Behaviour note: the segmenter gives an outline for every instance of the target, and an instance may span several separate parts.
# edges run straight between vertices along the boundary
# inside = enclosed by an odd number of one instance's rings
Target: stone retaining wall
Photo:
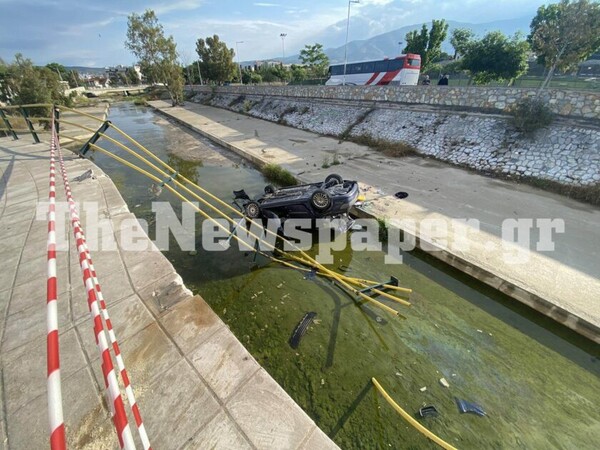
[[[481,171],[501,173],[507,175],[536,177],[572,186],[588,186],[600,183],[600,133],[598,129],[556,124],[530,135],[524,135],[516,131],[505,118],[487,115],[455,112],[420,112],[397,109],[374,109],[363,106],[335,105],[307,99],[289,99],[265,96],[261,97],[207,91],[196,95],[195,101],[201,102],[313,132],[340,137],[358,137],[365,136],[375,140],[409,144],[422,154]]]
[[[495,110],[499,112],[508,112],[513,105],[522,98],[536,96],[537,89],[513,88],[418,86],[267,86],[231,86],[215,87],[205,86],[193,88],[206,92],[213,92],[221,94],[242,94],[292,97],[296,99],[305,98],[344,100],[378,101],[427,105]],[[600,93],[583,91],[548,89],[541,94],[541,99],[546,102],[554,113],[566,116],[600,119]]]

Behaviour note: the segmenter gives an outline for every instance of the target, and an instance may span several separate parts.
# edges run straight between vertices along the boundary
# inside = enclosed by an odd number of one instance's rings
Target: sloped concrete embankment
[[[513,129],[506,116],[441,110],[422,111],[398,107],[368,107],[361,103],[353,104],[349,102],[338,104],[311,99],[304,99],[215,92],[200,92],[193,101],[227,109],[255,117],[330,136],[353,139],[367,143],[401,144],[423,155],[433,157],[442,161],[479,171],[517,177],[529,177],[558,183],[565,186],[588,187],[600,184],[600,127],[588,126],[560,122],[527,136]]]

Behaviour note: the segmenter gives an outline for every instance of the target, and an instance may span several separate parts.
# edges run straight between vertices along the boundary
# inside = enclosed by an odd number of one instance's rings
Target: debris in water
[[[440,414],[439,413],[437,409],[434,405],[427,405],[420,408],[418,414],[419,412],[420,417],[436,417]]]
[[[394,193],[394,196],[399,199],[403,199],[408,197],[408,193],[402,191]]]
[[[283,283],[279,283],[281,284],[277,285],[277,288],[280,289],[283,285]]]
[[[427,387],[423,386],[425,387],[420,388],[420,392],[425,392],[427,389]]]
[[[316,271],[315,269],[311,269],[310,272],[306,273],[306,274],[304,277],[305,280],[314,280],[316,276]]]
[[[485,416],[486,413],[481,406],[475,403],[460,399],[456,398],[455,399],[458,409],[460,413],[473,413],[480,416]]]
[[[159,197],[162,192],[162,187],[154,183],[150,186],[149,191],[154,197]]]
[[[322,377],[321,382],[322,387],[324,384],[325,386],[325,381]]]
[[[307,331],[309,326],[313,320],[317,316],[317,312],[308,312],[298,324],[294,330],[289,340],[289,344],[294,350],[298,347],[301,339]]]
[[[439,381],[439,382],[443,387],[447,388],[451,387],[450,386],[448,382],[445,378],[442,377]]]
[[[484,332],[480,329],[477,329],[477,332],[482,333]]]

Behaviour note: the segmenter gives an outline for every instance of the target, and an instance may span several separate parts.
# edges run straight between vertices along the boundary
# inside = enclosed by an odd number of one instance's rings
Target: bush
[[[511,112],[512,116],[512,123],[518,130],[526,133],[530,133],[547,126],[551,124],[554,118],[554,115],[546,104],[537,98],[526,98],[517,102]]]
[[[288,171],[284,169],[280,166],[275,164],[267,164],[261,169],[266,178],[270,181],[281,186],[287,186],[296,185],[297,181],[293,175]]]

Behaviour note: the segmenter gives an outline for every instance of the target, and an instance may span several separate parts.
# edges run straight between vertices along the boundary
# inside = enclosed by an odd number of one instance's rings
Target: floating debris
[[[439,382],[443,387],[447,388],[451,387],[450,386],[448,382],[445,378],[442,377],[439,381]]]
[[[298,324],[292,334],[289,340],[289,344],[294,350],[298,347],[301,339],[307,331],[309,326],[314,319],[318,314],[315,312],[308,312]]]
[[[162,187],[154,183],[153,183],[148,190],[154,197],[159,197],[162,192]]]
[[[455,399],[458,409],[460,413],[472,413],[481,416],[485,416],[486,413],[481,406],[475,403],[460,399],[456,398]]]
[[[311,269],[310,272],[307,272],[303,279],[308,280],[314,280],[316,276],[317,272],[315,269]]]
[[[439,411],[437,409],[434,405],[427,405],[422,407],[421,407],[418,412],[419,416],[424,418],[425,417],[436,417],[439,415]]]
[[[420,392],[425,392],[427,389],[427,387],[423,386],[425,387],[420,388]]]

